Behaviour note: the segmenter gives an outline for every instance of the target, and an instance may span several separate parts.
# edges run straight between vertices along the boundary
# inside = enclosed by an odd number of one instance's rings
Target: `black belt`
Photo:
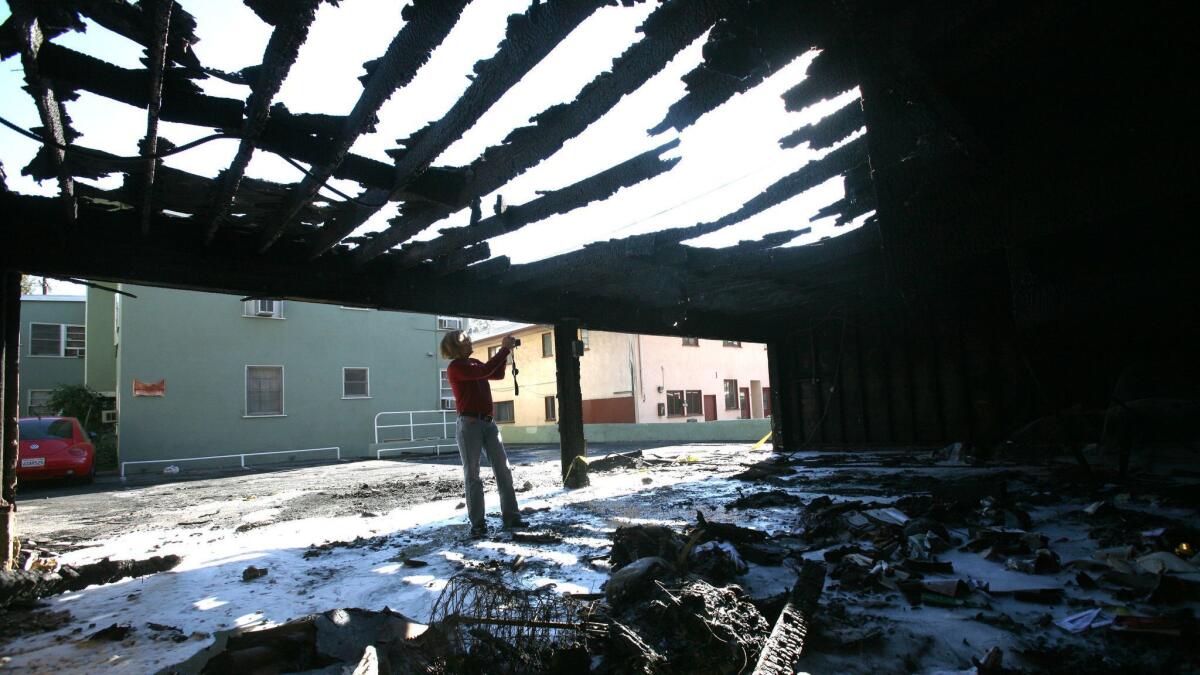
[[[469,417],[477,419],[484,421],[493,421],[493,415],[489,414],[476,413],[470,412],[462,412],[457,414],[461,417]]]

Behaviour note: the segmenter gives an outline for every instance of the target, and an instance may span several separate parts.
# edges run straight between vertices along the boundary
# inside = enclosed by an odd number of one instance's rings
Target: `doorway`
[[[742,419],[751,419],[750,396],[750,388],[739,388],[739,405]]]
[[[703,405],[704,421],[714,421],[717,419],[716,400],[716,395],[704,395],[703,400]]]

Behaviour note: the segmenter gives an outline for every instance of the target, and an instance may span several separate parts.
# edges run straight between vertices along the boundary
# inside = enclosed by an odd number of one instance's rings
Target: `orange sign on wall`
[[[135,378],[133,381],[133,396],[165,397],[165,379],[150,383],[143,382]]]

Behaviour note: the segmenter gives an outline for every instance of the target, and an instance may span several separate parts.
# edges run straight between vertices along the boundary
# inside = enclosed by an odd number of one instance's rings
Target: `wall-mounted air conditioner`
[[[437,321],[439,330],[462,330],[462,319],[455,317],[438,317]]]
[[[277,313],[277,308],[276,301],[272,300],[256,300],[254,303],[255,316],[275,316]]]
[[[441,410],[456,410],[455,399],[452,397],[443,397],[440,399],[441,403]]]
[[[116,424],[118,417],[117,410],[103,410],[102,413],[102,423],[107,424]]]

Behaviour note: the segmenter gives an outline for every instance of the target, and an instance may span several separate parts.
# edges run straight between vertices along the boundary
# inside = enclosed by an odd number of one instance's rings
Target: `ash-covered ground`
[[[827,579],[797,668],[809,672],[1103,672],[1188,672],[1197,668],[1194,614],[1197,604],[1197,474],[1162,461],[1120,484],[1101,469],[1086,474],[1067,457],[996,458],[976,466],[953,452],[905,451],[777,456],[739,444],[646,447],[641,459],[591,473],[589,488],[563,490],[556,448],[517,449],[510,453],[529,532],[467,540],[459,468],[454,457],[346,463],[140,485],[103,482],[92,488],[25,488],[19,514],[20,533],[35,556],[67,564],[174,554],[183,561],[171,571],[50,597],[33,614],[53,612],[56,620],[26,618],[20,627],[9,609],[1,651],[4,667],[28,672],[153,671],[171,667],[210,645],[214,634],[235,627],[272,625],[337,608],[390,609],[422,622],[449,578],[466,569],[499,569],[530,589],[553,583],[558,593],[600,594],[612,570],[613,539],[620,528],[659,524],[686,534],[700,518],[762,531],[762,541],[744,545],[740,563],[721,573],[773,623],[768,599],[792,588],[801,560],[823,563]],[[1055,623],[1091,611],[1090,626],[1076,633]],[[689,574],[715,574],[712,561],[679,559]],[[489,523],[499,524],[494,486],[488,486]],[[99,630],[115,625],[120,639],[89,639]],[[751,661],[757,638],[738,648]],[[592,448],[593,456],[639,448]],[[267,573],[242,580],[251,565]]]

